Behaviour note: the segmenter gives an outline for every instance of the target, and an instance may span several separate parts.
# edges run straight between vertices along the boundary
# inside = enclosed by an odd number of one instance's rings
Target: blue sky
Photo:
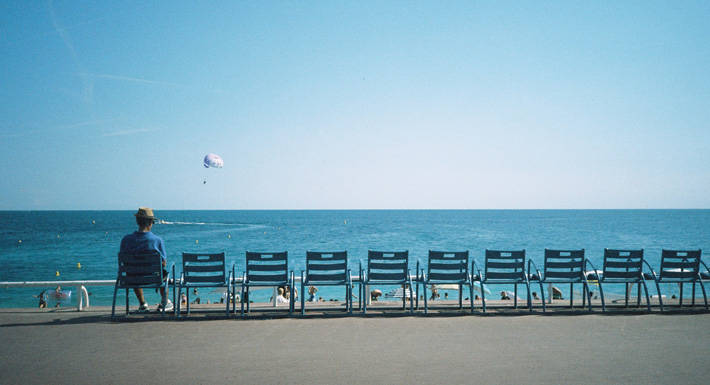
[[[134,209],[141,204],[161,209],[548,208],[709,208],[710,198],[710,2],[475,2],[322,1],[308,2],[116,2],[68,1],[39,2],[13,1],[0,4],[0,192],[0,209]],[[226,163],[224,169],[203,169],[201,159],[208,152],[220,154]]]

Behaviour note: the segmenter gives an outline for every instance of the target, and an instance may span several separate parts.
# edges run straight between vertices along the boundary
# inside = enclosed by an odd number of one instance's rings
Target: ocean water
[[[472,258],[481,264],[484,249],[527,249],[527,255],[542,268],[544,248],[585,248],[588,258],[600,268],[604,248],[644,248],[646,259],[655,269],[659,265],[661,248],[710,250],[710,210],[343,210],[299,211],[181,211],[156,210],[156,215],[167,223],[154,225],[153,232],[165,240],[169,263],[175,263],[179,273],[182,252],[225,252],[230,266],[235,263],[239,276],[245,267],[244,251],[289,251],[290,267],[298,275],[303,268],[306,250],[332,251],[348,250],[349,265],[355,275],[360,261],[366,262],[367,250],[409,250],[412,274],[418,258],[425,263],[428,250],[470,250]],[[116,279],[117,254],[121,238],[136,229],[133,211],[0,211],[0,281],[34,281]],[[0,307],[32,307],[38,305],[35,296],[42,288],[0,288]],[[110,305],[113,287],[90,287],[91,305]],[[322,287],[318,293],[322,298],[343,300],[343,289]],[[219,301],[220,290],[202,289],[199,295],[202,301]],[[258,290],[251,295],[253,301],[269,301],[271,290]],[[605,292],[613,296],[623,293],[623,285],[605,286]],[[667,296],[678,293],[677,286],[670,285],[662,288]],[[148,293],[148,301],[155,304],[159,297],[154,293]],[[493,297],[506,287],[492,286]],[[65,306],[75,303],[78,294],[72,292],[72,299]],[[457,292],[451,291],[449,299],[457,299]],[[651,294],[655,294],[655,288],[649,287]],[[382,287],[385,292],[394,288]]]

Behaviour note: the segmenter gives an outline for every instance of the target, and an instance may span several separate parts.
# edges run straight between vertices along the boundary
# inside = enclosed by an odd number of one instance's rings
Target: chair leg
[[[586,282],[585,281],[584,286],[586,291],[586,295],[589,311],[591,312],[593,311],[592,306],[592,297],[590,287],[588,283]]]
[[[530,286],[529,282],[526,282],[527,292],[527,303],[529,311],[532,312],[532,306],[531,293]]]
[[[662,312],[664,311],[663,304],[662,295],[661,295],[659,282],[655,279],[654,278],[655,285],[657,289],[658,298],[661,311]]]
[[[546,304],[544,291],[543,284],[541,280],[538,280],[539,285],[540,289],[542,303],[543,309],[543,313],[547,312],[546,311]]]
[[[126,294],[126,303],[125,314],[128,315],[129,313],[129,290],[127,289],[125,290]]]
[[[650,299],[647,286],[645,282],[642,278],[641,283],[643,286],[646,298],[647,304],[647,308],[649,312],[651,312]],[[640,288],[639,290],[639,298],[640,296]]]
[[[459,284],[459,309],[463,309],[463,294],[464,286],[463,284]]]
[[[231,292],[229,284],[227,287],[227,296],[226,301],[225,316],[228,317],[229,317],[229,303],[231,296]]]
[[[627,283],[625,283],[625,307],[628,308],[629,298],[629,290],[630,292],[629,284]]]
[[[637,284],[637,308],[640,308],[641,296],[641,286],[638,282]]]
[[[695,302],[696,286],[695,281],[693,281],[692,284],[692,289],[691,306],[693,307],[695,306]]]
[[[683,282],[679,283],[680,288],[679,303],[679,307],[682,307],[683,301]]]
[[[708,309],[708,304],[706,292],[702,280],[699,280],[699,281],[703,294],[705,306],[706,312]]]
[[[419,295],[420,291],[419,288],[419,284],[420,284],[418,275],[417,274],[416,287],[416,292],[417,294],[415,298],[415,307],[418,311],[419,309]]]
[[[187,316],[191,315],[190,314],[191,305],[190,296],[190,292],[189,287],[186,287],[186,298],[187,312]]]
[[[111,318],[113,319],[115,316],[115,311],[116,299],[118,287],[118,281],[115,286],[113,296],[112,309]]]
[[[514,284],[514,308],[517,309],[518,305],[518,288],[517,284],[518,283]]]
[[[582,299],[582,307],[583,309],[586,305],[587,292],[587,288],[586,284],[583,284]]]
[[[599,279],[598,284],[600,292],[601,301],[602,305],[602,311],[604,312],[606,311],[605,306],[605,299],[603,291],[603,287],[601,282]]]
[[[176,310],[176,314],[177,318],[181,318],[181,301],[176,301],[178,302],[174,302],[174,307]],[[182,288],[181,286],[178,286],[177,291],[177,298],[181,298]]]
[[[486,311],[486,304],[485,295],[485,291],[483,288],[484,283],[481,280],[481,292],[482,306],[482,310],[484,314]]]
[[[474,294],[473,283],[471,282],[469,286],[469,290],[470,306],[470,312],[473,313],[474,311]]]
[[[302,282],[301,289],[301,315],[305,315],[305,286]],[[303,283],[303,280],[302,281]]]
[[[574,307],[573,306],[573,296],[574,294],[573,289],[573,285],[574,284],[570,283],[570,308]]]
[[[363,283],[361,286],[362,288],[362,310],[363,314],[366,314],[367,310],[367,300],[365,297],[365,295],[369,295],[369,293],[365,293],[367,290],[367,285]]]
[[[424,308],[425,314],[428,314],[428,302],[426,288],[426,283],[427,282],[423,283],[423,287],[424,303]]]
[[[244,313],[245,291],[245,287],[243,283],[241,286],[241,295],[240,299],[241,317],[244,317]]]

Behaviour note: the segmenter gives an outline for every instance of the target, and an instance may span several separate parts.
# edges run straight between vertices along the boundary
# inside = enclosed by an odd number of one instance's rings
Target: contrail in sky
[[[49,0],[49,10],[53,26],[56,31],[69,51],[73,61],[80,73],[84,73],[86,72],[80,61],[79,61],[77,53],[74,47],[67,30],[60,25],[53,8],[53,1]],[[83,87],[83,97],[86,102],[92,102],[93,98],[93,84],[90,78],[82,75],[81,79]]]

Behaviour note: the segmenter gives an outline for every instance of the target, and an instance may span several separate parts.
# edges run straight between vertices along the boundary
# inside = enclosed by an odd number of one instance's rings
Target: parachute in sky
[[[209,153],[204,157],[203,164],[205,168],[209,168],[211,167],[218,168],[222,168],[224,164],[223,159],[218,155],[211,153]]]
[[[206,168],[222,168],[224,164],[223,159],[218,155],[212,153],[208,153],[204,158],[203,162],[203,166]],[[203,185],[207,183],[207,180],[206,177],[203,181]]]

